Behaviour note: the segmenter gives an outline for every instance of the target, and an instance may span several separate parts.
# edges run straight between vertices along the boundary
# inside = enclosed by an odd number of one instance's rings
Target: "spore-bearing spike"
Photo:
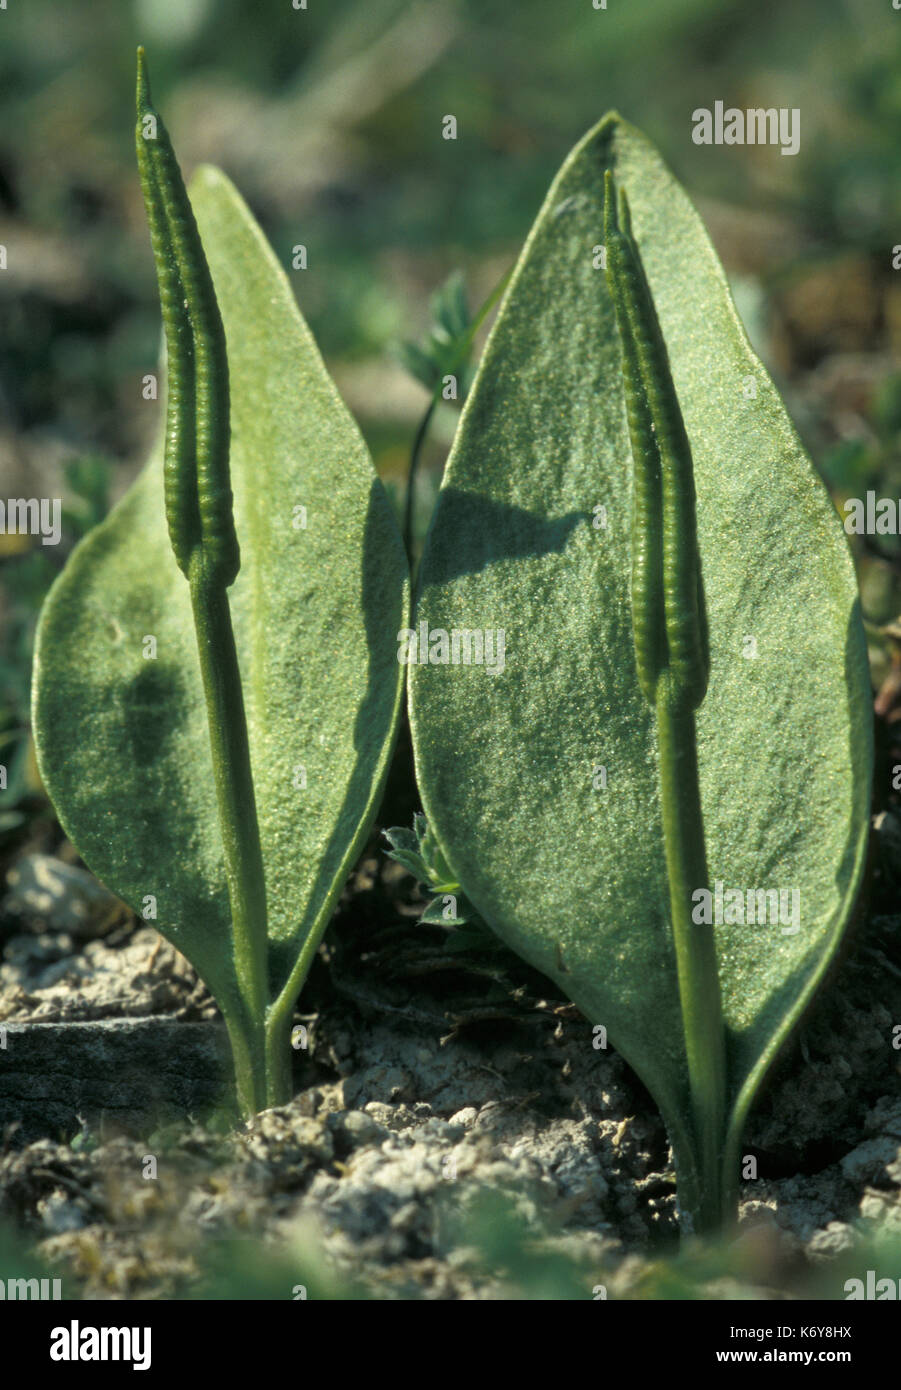
[[[166,127],[152,103],[143,48],[138,50],[136,147],[138,162],[158,278],[167,350],[167,415],[165,461],[165,495],[167,522],[176,560],[186,577],[195,563],[200,563],[208,581],[231,585],[239,571],[240,555],[234,526],[229,471],[229,388],[225,336],[214,288],[191,206]]]
[[[705,696],[709,672],[709,658],[697,534],[694,480],[691,451],[670,369],[669,358],[633,231],[626,192],[620,192],[619,209],[612,171],[605,175],[605,240],[607,252],[607,275],[622,345],[624,383],[633,461],[632,573],[633,632],[639,679],[644,696],[653,704],[661,675],[666,671],[672,699],[689,710],[696,708]]]

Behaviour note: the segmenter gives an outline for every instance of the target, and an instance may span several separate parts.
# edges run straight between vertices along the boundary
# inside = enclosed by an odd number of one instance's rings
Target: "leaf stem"
[[[266,1107],[288,1104],[293,1094],[292,1077],[292,1056],[291,1039],[294,1002],[292,998],[287,1009],[274,1008],[270,1010],[265,1033]]]
[[[412,565],[413,523],[413,511],[416,481],[422,449],[441,395],[443,376],[435,386],[428,406],[418,426],[411,452],[405,499],[402,533],[404,545],[408,558]],[[503,276],[480,307],[459,344],[458,350],[450,365],[450,374],[454,374],[467,358],[476,335],[483,323],[502,295],[511,277],[513,266]]]
[[[413,522],[413,510],[416,481],[422,449],[434,414],[437,407],[438,397],[437,391],[433,396],[418,426],[411,451],[405,500],[402,535],[404,545],[408,558],[412,564]]]
[[[189,581],[201,672],[207,705],[211,753],[232,920],[234,960],[242,1008],[247,1074],[242,1080],[237,1053],[235,1058],[241,1108],[251,1114],[263,1108],[265,1084],[265,1016],[267,996],[267,916],[265,879],[240,673],[227,593],[219,578],[208,578],[201,553],[195,555],[190,566]],[[231,1034],[236,1022],[229,1020]]]
[[[696,1144],[699,1178],[691,1216],[696,1233],[719,1228],[728,1212],[731,1183],[723,1168],[726,1080],[724,1038],[714,927],[692,919],[692,894],[709,883],[698,773],[695,715],[674,692],[672,682],[665,671],[658,681],[656,704],[659,780],[671,916]]]
[[[329,920],[337,892],[336,888],[332,901],[325,904],[318,920],[320,929],[313,928],[309,931],[287,982],[267,1011],[265,1036],[268,1105],[285,1103],[291,1096],[291,1057],[288,1041],[290,1037],[294,1005],[306,979],[318,950],[325,922]]]

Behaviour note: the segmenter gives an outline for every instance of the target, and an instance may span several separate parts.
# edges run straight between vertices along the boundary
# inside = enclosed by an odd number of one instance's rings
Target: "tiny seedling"
[[[400,864],[415,877],[422,890],[429,896],[430,900],[419,919],[419,923],[457,927],[480,923],[478,915],[463,893],[460,883],[455,880],[434,837],[429,830],[425,817],[420,813],[414,813],[413,828],[391,827],[384,832],[391,847],[387,852],[388,857]]]
[[[472,376],[470,361],[477,332],[500,298],[509,278],[509,271],[504,275],[474,316],[470,315],[463,278],[459,272],[454,272],[431,299],[432,324],[427,337],[422,344],[408,342],[402,343],[398,356],[411,376],[430,391],[430,399],[416,432],[411,452],[404,505],[403,536],[408,556],[413,554],[413,522],[417,477],[422,452],[436,408],[441,400],[465,400]]]
[[[559,984],[632,1064],[660,1105],[673,1146],[682,1219],[687,1229],[711,1230],[735,1213],[746,1113],[772,1059],[824,976],[849,918],[865,863],[872,753],[869,675],[854,572],[841,523],[736,315],[722,268],[687,196],[641,134],[611,114],[575,148],[553,184],[514,272],[461,418],[418,576],[416,627],[429,637],[409,671],[411,723],[420,795],[444,864],[483,919],[512,947]],[[475,635],[505,632],[505,669],[453,660],[455,634]]]
[[[277,259],[236,191],[220,171],[202,167],[186,192],[165,127],[152,105],[142,51],[139,55],[136,144],[165,325],[168,377],[165,437],[142,476],[107,518],[76,548],[43,607],[36,643],[33,713],[40,771],[66,832],[95,874],[187,955],[216,996],[231,1036],[240,1106],[246,1115],[290,1098],[292,1009],[340,892],[372,822],[394,739],[402,691],[395,632],[406,622],[408,573],[398,528],[361,436],[337,395]]]

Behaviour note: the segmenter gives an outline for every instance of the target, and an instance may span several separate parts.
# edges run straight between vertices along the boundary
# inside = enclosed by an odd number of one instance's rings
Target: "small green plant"
[[[275,256],[232,185],[216,169],[199,169],[189,198],[164,125],[152,105],[143,56],[139,50],[136,143],[166,330],[168,381],[165,439],[134,488],[74,552],[43,607],[36,643],[33,714],[40,771],[64,828],[92,870],[187,956],[215,994],[230,1032],[240,1105],[246,1114],[289,1099],[292,1010],[338,896],[372,822],[396,731],[403,675],[396,659],[396,633],[406,620],[408,573],[399,532],[363,441],[340,401]]]
[[[432,321],[426,339],[420,344],[406,342],[401,345],[398,356],[408,372],[430,392],[430,400],[417,428],[412,447],[404,505],[403,536],[408,555],[412,556],[417,475],[423,448],[436,409],[441,399],[465,401],[472,378],[471,355],[478,330],[498,301],[509,278],[509,272],[504,275],[474,316],[470,315],[463,276],[455,271],[431,298]]]
[[[639,1073],[661,1108],[673,1146],[682,1218],[687,1229],[711,1231],[736,1212],[745,1116],[769,1064],[822,979],[850,916],[865,864],[872,754],[869,676],[854,571],[840,522],[736,316],[722,267],[688,198],[643,136],[611,114],[577,145],[554,182],[516,268],[463,412],[421,564],[417,592],[418,656],[410,666],[410,717],[420,796],[447,872],[491,929],[562,988]],[[501,666],[473,658],[475,638],[506,650]]]
[[[411,830],[401,827],[392,827],[383,832],[392,848],[386,854],[410,872],[430,900],[419,919],[420,923],[458,927],[481,923],[478,915],[463,893],[461,885],[452,875],[435,837],[430,833],[425,817],[420,813],[415,813]]]

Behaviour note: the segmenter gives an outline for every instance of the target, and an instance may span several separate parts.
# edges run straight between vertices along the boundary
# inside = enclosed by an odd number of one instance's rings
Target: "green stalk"
[[[411,452],[404,507],[402,535],[406,552],[411,564],[413,560],[413,510],[415,495],[415,487],[422,449],[441,395],[442,383],[437,383],[428,406],[418,426]],[[512,267],[504,275],[482,304],[461,341],[450,367],[450,374],[454,374],[465,361],[468,356],[477,332],[498,301],[506,287],[512,274]]]
[[[264,1108],[264,1088],[260,1088],[259,1079],[262,1073],[261,1051],[254,1029],[244,1010],[241,1000],[228,1007],[219,999],[229,1039],[234,1070],[237,1101],[241,1114],[246,1118],[250,1118]]]
[[[267,1018],[264,1036],[266,1107],[288,1104],[293,1093],[292,1076],[293,1069],[291,1040],[295,994],[288,1002],[287,1007],[279,1008],[273,1005]]]
[[[188,581],[207,716],[219,824],[232,922],[232,948],[237,995],[220,1001],[232,1044],[239,1103],[244,1114],[253,1115],[266,1104],[267,907],[264,870],[241,680],[227,591],[239,572],[240,552],[234,525],[229,468],[230,419],[228,364],[224,330],[211,276],[184,183],[165,125],[153,106],[144,52],[138,49],[136,150],[158,278],[167,350],[167,415],[164,477],[167,525],[176,561]]]
[[[314,926],[307,936],[287,982],[267,1010],[265,1035],[267,1103],[271,1106],[285,1102],[278,1098],[286,1093],[290,1099],[291,1076],[292,1070],[290,1044],[294,1004],[302,988],[317,953],[323,930]],[[317,923],[328,921],[338,892],[336,888],[331,902],[324,905]]]
[[[412,550],[413,538],[413,509],[416,483],[421,453],[438,401],[438,393],[436,389],[418,426],[411,452],[404,508],[402,535],[405,548],[408,558],[412,564],[413,554]]]
[[[728,1208],[728,1178],[723,1173],[726,1080],[723,1025],[714,926],[692,921],[692,892],[709,884],[698,774],[695,715],[673,696],[671,684],[664,673],[659,682],[656,701],[659,782],[672,924],[700,1179],[691,1215],[695,1232],[714,1230],[721,1225]]]
[[[624,383],[633,461],[632,574],[631,595],[634,644],[639,685],[655,713],[664,846],[692,1120],[694,1163],[690,1177],[680,1183],[680,1194],[695,1232],[716,1230],[736,1207],[737,1175],[725,1172],[726,1096],[725,1037],[714,928],[692,919],[693,893],[710,888],[699,783],[695,713],[706,693],[709,670],[706,613],[698,547],[692,457],[654,304],[632,232],[627,200],[622,194],[619,216],[612,174],[606,173],[605,228],[608,279],[621,339]]]
[[[189,579],[200,666],[207,705],[211,754],[232,920],[235,966],[242,1006],[243,1026],[242,1049],[250,1075],[239,1079],[239,1100],[245,1113],[254,1114],[265,1105],[265,1015],[267,996],[267,917],[265,880],[241,681],[226,586],[206,575],[202,557],[198,554],[191,563]]]

